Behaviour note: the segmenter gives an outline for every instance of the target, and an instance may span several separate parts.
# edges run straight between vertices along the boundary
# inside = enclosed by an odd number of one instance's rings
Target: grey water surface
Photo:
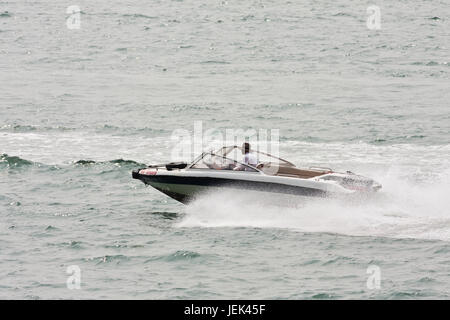
[[[224,1],[189,0],[177,1],[0,1],[0,299],[361,299],[450,299],[450,6],[448,1],[350,1],[284,1],[280,0]],[[222,194],[205,196],[186,207],[131,178],[132,169],[169,160],[176,141],[171,138],[175,129],[194,131],[194,122],[201,122],[204,129],[279,129],[281,156],[301,166],[319,165],[360,173],[378,180],[384,187],[375,198],[356,204],[337,201],[307,201],[298,207],[270,207],[256,200]],[[368,6],[380,7],[381,30],[367,28]],[[68,266],[78,266],[81,273],[81,289],[68,289]],[[72,5],[80,6],[80,29],[69,29],[66,22],[72,15],[65,10]],[[380,288],[371,286],[373,265],[380,271]]]

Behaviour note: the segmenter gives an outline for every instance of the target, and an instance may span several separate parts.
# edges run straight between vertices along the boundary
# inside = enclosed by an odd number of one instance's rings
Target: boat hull
[[[285,184],[277,182],[233,179],[226,177],[188,176],[169,174],[159,174],[151,175],[141,174],[137,170],[133,172],[133,178],[141,180],[145,184],[149,185],[162,192],[174,199],[185,204],[190,202],[200,195],[210,193],[221,190],[232,190],[240,192],[255,192],[270,197],[270,194],[278,198],[281,194],[299,197],[297,196],[308,197],[326,197],[330,195],[328,191],[320,189],[302,186]]]

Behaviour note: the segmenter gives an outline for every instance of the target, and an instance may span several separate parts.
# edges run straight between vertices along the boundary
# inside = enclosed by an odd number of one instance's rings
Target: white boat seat
[[[258,168],[267,174],[279,176],[285,176],[296,177],[300,178],[307,179],[326,174],[332,172],[330,171],[324,170],[302,169],[294,167],[282,166],[278,166],[278,171],[276,166],[274,166],[270,164],[262,164],[258,165]],[[276,172],[273,171],[276,170]]]

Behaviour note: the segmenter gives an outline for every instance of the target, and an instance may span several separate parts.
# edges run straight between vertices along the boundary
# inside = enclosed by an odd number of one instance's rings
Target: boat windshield
[[[197,161],[192,164],[190,168],[197,169],[203,169],[226,170],[233,170],[238,167],[244,167],[244,171],[257,172],[257,170],[250,166],[240,163],[236,160],[230,159],[222,155],[218,155],[213,153],[204,153]]]
[[[253,150],[249,150],[256,155],[258,164],[263,163],[275,163],[284,166],[295,167],[294,164],[286,160],[282,159],[261,151]],[[238,146],[225,146],[214,152],[214,154],[226,157],[237,161],[242,158],[242,148]]]

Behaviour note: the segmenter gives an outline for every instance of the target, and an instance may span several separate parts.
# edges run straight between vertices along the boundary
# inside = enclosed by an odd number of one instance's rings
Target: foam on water
[[[376,236],[400,238],[408,238],[450,240],[450,215],[448,211],[450,204],[448,193],[450,189],[450,171],[446,170],[439,178],[432,181],[414,182],[390,171],[383,176],[376,177],[383,185],[382,191],[370,199],[360,201],[350,202],[337,199],[306,199],[299,205],[295,207],[284,207],[265,205],[257,197],[243,193],[238,194],[226,192],[208,195],[198,199],[186,208],[186,216],[177,226],[182,227],[245,227],[268,228],[284,228],[306,232],[325,232],[356,236]]]

